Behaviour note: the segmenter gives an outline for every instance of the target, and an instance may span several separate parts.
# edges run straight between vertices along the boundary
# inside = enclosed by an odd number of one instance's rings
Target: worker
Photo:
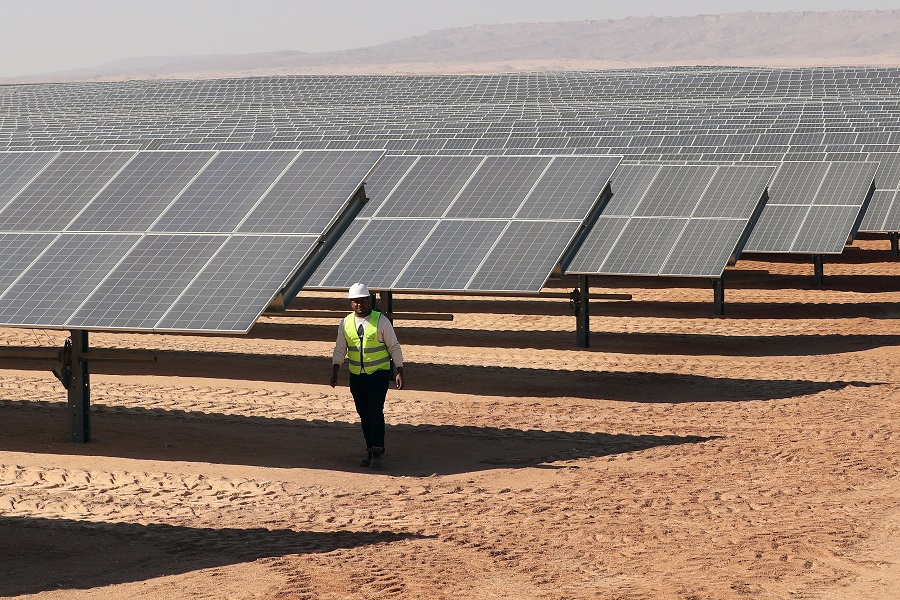
[[[356,283],[349,290],[348,295],[352,312],[343,319],[339,328],[333,355],[332,388],[337,385],[338,371],[346,355],[349,365],[349,385],[361,423],[366,445],[366,453],[360,464],[376,470],[383,467],[385,429],[384,406],[387,393],[392,377],[398,390],[404,388],[403,359],[401,348],[390,320],[379,312],[371,310],[371,296],[366,284]]]

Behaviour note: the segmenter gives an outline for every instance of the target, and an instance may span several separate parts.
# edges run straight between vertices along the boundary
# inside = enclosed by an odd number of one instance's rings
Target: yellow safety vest
[[[355,313],[351,313],[344,319],[343,328],[344,335],[347,342],[349,369],[352,374],[357,375],[361,373],[372,373],[379,370],[389,370],[391,358],[386,345],[378,339],[378,324],[381,313],[376,311],[372,311],[364,324],[364,332],[361,340],[356,327]]]

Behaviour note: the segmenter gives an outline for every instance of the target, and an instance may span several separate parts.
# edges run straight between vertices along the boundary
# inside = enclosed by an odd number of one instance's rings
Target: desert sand
[[[630,292],[633,301],[592,301],[592,348],[575,346],[575,321],[564,299],[396,296],[396,311],[453,313],[455,321],[397,321],[406,357],[408,389],[389,392],[386,467],[380,473],[357,466],[364,449],[343,368],[338,389],[327,386],[336,321],[262,318],[247,336],[91,334],[92,347],[148,349],[157,353],[158,363],[98,364],[92,369],[93,444],[66,443],[65,393],[44,362],[5,361],[0,378],[0,596],[43,599],[316,598],[680,598],[891,598],[900,587],[900,482],[897,472],[900,438],[895,432],[900,334],[900,262],[884,239],[870,239],[825,262],[825,286],[813,286],[812,265],[801,259],[744,258],[726,274],[726,315],[715,316],[707,281],[612,278],[592,279],[592,291]],[[61,346],[65,332],[0,328],[0,342],[12,347]],[[346,301],[337,293],[303,293],[299,305],[306,308],[344,310]]]

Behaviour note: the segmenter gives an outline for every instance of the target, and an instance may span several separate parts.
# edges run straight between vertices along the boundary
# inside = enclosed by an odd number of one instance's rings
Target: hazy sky
[[[631,16],[678,16],[748,11],[769,12],[793,10],[825,11],[851,8],[859,10],[900,8],[900,1],[852,0],[635,0],[616,2],[597,0],[449,0],[442,2],[413,0],[0,0],[0,77],[31,74],[93,66],[124,58],[216,54],[237,54],[283,50],[315,52],[369,46],[435,30],[484,23],[544,22],[590,19],[616,19]]]

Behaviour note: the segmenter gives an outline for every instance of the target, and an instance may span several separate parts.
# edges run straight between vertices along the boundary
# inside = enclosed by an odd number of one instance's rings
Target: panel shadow
[[[100,523],[63,519],[0,516],[0,558],[4,573],[0,581],[0,596],[14,596],[54,590],[88,589],[123,583],[134,582],[210,568],[293,554],[325,553],[335,550],[424,537],[414,534],[384,531],[366,532],[341,531],[331,532],[255,529],[217,529],[184,527],[162,524]]]
[[[402,344],[445,347],[510,348],[526,348],[631,354],[706,356],[805,356],[839,354],[889,346],[900,346],[900,335],[831,334],[746,336],[735,335],[623,332],[591,332],[591,349],[576,348],[575,332],[536,330],[486,330],[451,328],[432,329],[426,326],[406,326],[401,323],[396,326]],[[253,329],[254,337],[261,339],[333,342],[335,330],[332,326],[279,323],[260,323]],[[755,309],[772,312],[773,318],[786,319],[783,305]],[[871,303],[871,313],[887,314],[892,308],[884,303]],[[811,311],[810,305],[797,305],[797,311]],[[657,309],[676,312],[678,308],[657,306]],[[896,304],[897,316],[900,317],[900,304]],[[860,311],[851,307],[848,313]]]
[[[648,403],[669,403],[771,400],[811,395],[828,390],[839,390],[849,385],[866,386],[882,383],[867,381],[822,381],[795,379],[718,378],[700,375],[657,372],[630,372],[546,369],[521,367],[411,363],[406,370],[407,387],[411,390],[485,396],[555,398],[575,398]],[[218,352],[157,351],[158,363],[96,363],[92,369],[93,374],[153,376],[261,381],[325,385],[330,381],[331,357],[292,356]],[[3,365],[11,369],[42,371],[50,377],[48,363],[33,361],[9,361]],[[339,380],[340,387],[347,385],[347,369],[343,367]]]
[[[0,418],[4,424],[0,442],[0,451],[178,461],[283,468],[301,468],[360,472],[418,477],[476,472],[498,468],[555,467],[554,462],[635,452],[661,446],[699,443],[716,438],[693,435],[639,435],[446,425],[388,425],[386,433],[386,467],[377,473],[358,465],[366,447],[358,423],[288,418],[273,418],[95,405],[91,420],[95,440],[89,444],[71,444],[66,441],[65,404],[58,402],[5,401],[0,401]]]

